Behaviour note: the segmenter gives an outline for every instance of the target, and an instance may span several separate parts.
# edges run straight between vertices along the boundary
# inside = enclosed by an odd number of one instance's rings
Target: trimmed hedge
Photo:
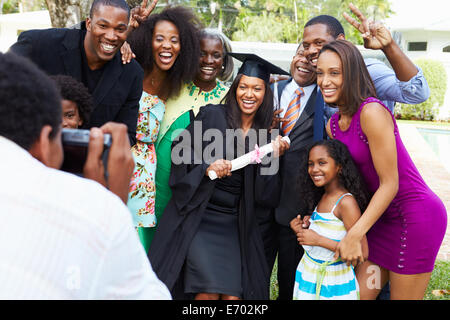
[[[415,61],[415,64],[421,68],[428,83],[430,90],[430,96],[424,103],[413,105],[397,103],[395,109],[396,118],[410,120],[435,120],[439,113],[439,109],[443,104],[447,86],[447,76],[446,71],[442,62],[435,60],[422,58]]]

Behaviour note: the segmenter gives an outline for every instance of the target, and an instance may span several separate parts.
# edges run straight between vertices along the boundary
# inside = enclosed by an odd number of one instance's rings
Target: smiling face
[[[62,127],[65,128],[71,128],[76,129],[83,124],[83,121],[79,114],[77,105],[74,101],[63,99],[62,102]]]
[[[112,60],[126,39],[127,35],[128,17],[128,13],[123,9],[111,6],[101,5],[93,12],[92,18],[86,18],[86,27],[87,31],[84,43],[86,55],[89,66],[93,69],[99,68],[107,62]]]
[[[65,128],[77,129],[79,127],[83,124],[83,119],[81,119],[80,114],[78,111],[78,109],[77,105],[74,101],[68,100],[63,99],[62,104],[63,115],[62,122],[62,127]]]
[[[243,74],[236,89],[236,99],[238,103],[240,109],[243,115],[253,117],[263,102],[265,94],[265,83],[262,79],[255,77],[250,77]]]
[[[304,48],[302,43],[297,50],[296,54],[293,58],[290,69],[291,74],[294,80],[300,87],[304,87],[308,86],[312,84],[316,81],[316,76],[314,68],[312,68],[304,54]]]
[[[222,43],[219,39],[215,38],[204,38],[200,40],[200,47],[201,51],[200,60],[200,69],[197,75],[194,83],[203,89],[211,89],[215,87],[216,83],[216,79],[221,70],[224,60]]]
[[[308,60],[312,67],[316,68],[318,56],[320,51],[324,45],[333,41],[336,40],[328,31],[328,27],[324,24],[318,24],[310,25],[304,29],[303,38],[304,54]],[[338,39],[343,38],[343,37],[339,36]]]
[[[339,56],[335,52],[327,50],[320,54],[318,61],[317,68],[317,83],[320,88],[323,95],[324,101],[328,104],[341,105],[341,100],[343,89],[343,81],[342,62]]]
[[[168,71],[174,64],[180,52],[181,48],[179,32],[176,26],[172,22],[165,20],[157,22],[153,31],[152,52],[153,50],[154,65],[158,68],[163,71]]]
[[[326,147],[322,145],[319,145],[312,148],[309,153],[308,168],[308,173],[316,187],[329,187],[334,184],[339,184],[338,176],[341,166],[336,164],[335,160],[330,157]]]

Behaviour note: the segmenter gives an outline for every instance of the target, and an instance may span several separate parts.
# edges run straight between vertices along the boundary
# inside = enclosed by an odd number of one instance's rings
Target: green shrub
[[[421,68],[428,83],[430,90],[430,97],[423,103],[414,105],[404,104],[397,104],[395,110],[397,118],[411,120],[434,120],[439,113],[439,109],[443,104],[447,86],[447,78],[446,71],[442,62],[434,60],[421,58],[414,63]]]

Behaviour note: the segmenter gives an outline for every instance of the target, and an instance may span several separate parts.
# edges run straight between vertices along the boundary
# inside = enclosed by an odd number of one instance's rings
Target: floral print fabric
[[[135,227],[153,227],[156,225],[155,206],[155,188],[156,154],[154,143],[156,142],[160,128],[160,124],[164,115],[165,107],[164,103],[156,96],[143,92],[142,96],[139,103],[139,115],[136,132],[137,143],[132,147],[132,151],[135,162],[135,167],[130,186],[127,205],[132,215]]]

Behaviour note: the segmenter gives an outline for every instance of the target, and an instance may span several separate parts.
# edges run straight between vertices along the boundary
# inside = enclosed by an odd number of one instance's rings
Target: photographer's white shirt
[[[119,198],[94,181],[77,177],[71,174],[49,168],[34,158],[25,150],[6,138],[0,137],[0,299],[171,299],[170,293],[167,288],[157,277],[153,271],[143,248],[133,227],[131,216],[127,208]]]

